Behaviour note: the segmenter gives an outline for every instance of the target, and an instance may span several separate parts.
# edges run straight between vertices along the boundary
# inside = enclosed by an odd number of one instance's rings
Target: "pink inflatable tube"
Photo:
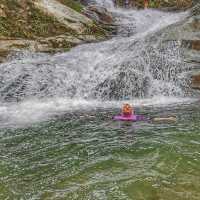
[[[134,122],[141,121],[148,121],[144,116],[140,115],[132,115],[128,116],[119,115],[115,116],[112,118],[117,121],[130,121]]]

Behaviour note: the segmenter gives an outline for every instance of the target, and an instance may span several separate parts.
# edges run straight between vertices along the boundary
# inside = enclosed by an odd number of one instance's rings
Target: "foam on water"
[[[173,106],[177,104],[185,104],[185,103],[189,104],[197,100],[196,99],[186,98],[180,98],[170,97],[158,96],[153,98],[147,99],[137,99],[126,101],[103,101],[79,99],[74,100],[72,99],[61,98],[37,100],[38,99],[24,101],[20,103],[7,103],[0,105],[0,127],[17,127],[31,124],[48,120],[57,115],[61,115],[67,112],[71,112],[73,113],[77,111],[85,112],[91,111],[97,109],[119,109],[119,112],[123,103],[129,103],[137,107],[156,107],[169,106],[167,107]]]

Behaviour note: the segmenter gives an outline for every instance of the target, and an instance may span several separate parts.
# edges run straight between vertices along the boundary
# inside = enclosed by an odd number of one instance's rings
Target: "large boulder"
[[[40,9],[44,12],[53,16],[61,23],[64,24],[73,30],[79,33],[81,33],[85,31],[88,25],[90,25],[93,23],[92,20],[87,17],[68,7],[55,0],[35,0],[34,3],[36,7]]]

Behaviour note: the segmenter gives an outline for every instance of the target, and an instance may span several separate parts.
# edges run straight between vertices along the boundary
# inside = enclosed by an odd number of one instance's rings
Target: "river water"
[[[163,29],[185,19],[190,13],[169,13],[152,10],[139,11],[115,9],[110,0],[106,1],[94,1],[111,9],[119,27],[117,36],[108,41],[92,44],[82,45],[73,49],[69,52],[55,55],[37,54],[28,52],[20,53],[13,57],[6,63],[0,65],[0,174],[0,199],[32,199],[107,200],[152,200],[156,199],[169,200],[200,200],[200,181],[199,177],[200,169],[200,115],[199,100],[194,96],[188,85],[187,73],[193,68],[184,63],[179,41],[165,41]],[[150,118],[162,116],[177,116],[177,123],[158,124],[150,122],[125,123],[112,121],[112,116],[120,112],[122,102],[128,102],[134,105],[136,112]]]

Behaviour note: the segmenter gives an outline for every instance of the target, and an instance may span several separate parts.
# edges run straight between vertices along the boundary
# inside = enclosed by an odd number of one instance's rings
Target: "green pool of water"
[[[112,116],[117,113],[117,110],[99,110],[84,112],[67,114],[63,116],[56,117],[50,121],[32,125],[31,127],[13,129],[9,128],[0,129],[0,199],[43,199],[92,200],[200,200],[200,109],[198,103],[197,104],[157,108],[152,107],[144,108],[139,108],[137,112],[150,116],[176,115],[178,120],[177,123],[169,124],[156,124],[144,122],[132,123],[124,123],[111,121]]]

